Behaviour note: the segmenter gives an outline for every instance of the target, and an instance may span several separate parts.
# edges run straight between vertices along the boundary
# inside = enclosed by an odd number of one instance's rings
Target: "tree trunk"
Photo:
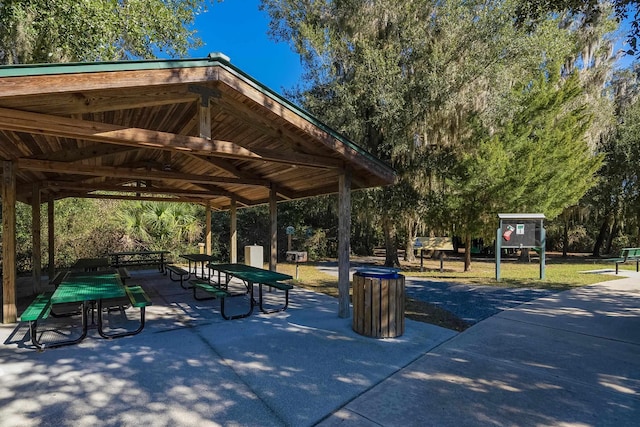
[[[466,272],[471,270],[471,244],[472,242],[471,235],[467,233],[465,236],[465,248],[464,267],[464,271]]]
[[[411,238],[413,237],[408,235],[409,239],[406,244],[405,251],[405,258],[404,256],[405,261],[410,262],[414,262],[416,261],[416,257],[414,253],[414,246],[413,244],[415,240],[415,237]]]
[[[612,247],[614,238],[617,236],[618,232],[618,219],[617,215],[614,217],[614,221],[609,234],[608,241],[607,239],[606,253],[612,253]]]
[[[592,256],[596,257],[600,256],[601,249],[605,239],[606,234],[610,220],[610,216],[606,215],[603,221],[598,235],[595,241]]]
[[[562,255],[565,259],[568,255],[569,238],[568,235],[569,223],[568,219],[565,219],[564,223],[563,240],[563,253]]]
[[[397,254],[397,250],[393,231],[394,227],[389,217],[385,214],[383,217],[383,226],[385,245],[385,266],[390,267],[399,267],[400,265],[399,260]]]
[[[407,228],[407,236],[405,248],[405,253],[404,260],[408,262],[413,262],[417,260],[414,254],[414,242],[416,238],[417,231],[417,227],[415,221],[409,221],[409,225]]]

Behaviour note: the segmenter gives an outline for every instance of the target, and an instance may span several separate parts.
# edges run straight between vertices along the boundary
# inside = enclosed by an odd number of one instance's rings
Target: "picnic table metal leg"
[[[189,275],[191,275],[191,260],[187,260],[189,261]],[[196,277],[196,272],[194,268],[193,272],[193,276]]]
[[[221,298],[221,313],[222,317],[226,320],[230,320],[242,318],[246,318],[252,314],[254,307],[253,284],[254,283],[250,282],[250,288],[249,309],[247,313],[235,315],[230,316],[225,313],[225,302],[226,298]]]
[[[102,300],[98,300],[97,307],[98,305],[98,332],[101,337],[108,339],[123,337],[137,334],[142,331],[145,325],[145,307],[143,306],[139,308],[140,312],[140,322],[139,327],[135,330],[116,333],[106,333],[103,328],[103,319]]]
[[[194,261],[194,276],[198,279],[205,280],[204,267],[205,262],[204,261],[200,261],[201,267],[201,276],[198,276],[197,271],[198,261]]]
[[[218,297],[214,296],[198,297],[196,291],[197,293],[197,286],[192,286],[193,294],[194,299],[198,301],[205,301],[215,299]],[[224,300],[224,298],[221,299]]]
[[[80,342],[87,336],[88,330],[88,314],[87,316],[88,306],[87,301],[84,300],[82,310],[82,332],[80,336],[75,339],[58,341],[50,343],[41,343],[38,337],[37,332],[37,321],[29,321],[30,329],[30,333],[32,342],[37,349],[42,351],[48,348],[54,348],[69,345],[76,344]]]
[[[262,312],[266,314],[276,313],[277,312],[284,311],[288,308],[289,300],[289,290],[287,289],[284,290],[285,294],[285,302],[283,306],[279,308],[277,308],[270,310],[265,309],[263,305],[263,292],[262,288],[263,284],[261,282],[259,285],[259,307],[261,311]],[[269,285],[264,285],[267,286]]]

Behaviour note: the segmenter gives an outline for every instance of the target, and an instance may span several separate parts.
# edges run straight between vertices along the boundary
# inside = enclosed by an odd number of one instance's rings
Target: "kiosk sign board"
[[[544,279],[545,273],[545,230],[543,224],[544,218],[544,214],[528,214],[498,214],[499,222],[499,227],[496,233],[496,280],[500,281],[500,262],[502,249],[507,248],[517,248],[521,249],[528,248],[536,248],[540,254],[540,279]]]
[[[541,238],[542,220],[514,219],[503,219],[501,222],[501,248],[535,248],[541,246]]]

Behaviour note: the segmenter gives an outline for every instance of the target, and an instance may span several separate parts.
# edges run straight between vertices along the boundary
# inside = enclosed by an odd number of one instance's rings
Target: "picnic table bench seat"
[[[46,319],[50,313],[51,309],[51,298],[54,292],[47,292],[45,293],[39,294],[25,310],[20,317],[21,322],[22,321],[36,322],[42,319]]]
[[[44,344],[40,342],[37,330],[38,321],[47,319],[49,314],[53,314],[52,309],[53,305],[51,299],[54,292],[46,292],[38,295],[20,316],[20,321],[25,322],[29,322],[29,326],[30,336],[33,343],[38,350],[44,350],[45,347],[52,348],[79,343],[86,336],[86,332],[76,339],[72,339],[62,340]],[[86,321],[86,313],[82,316],[83,326],[83,331]]]
[[[615,273],[618,274],[619,272],[619,265],[631,261],[636,261],[636,272],[640,272],[640,248],[622,248],[621,252],[619,257],[605,259],[604,261],[615,262]]]
[[[58,271],[49,281],[49,284],[53,285],[56,289],[60,284],[64,278],[67,272],[66,270],[60,270],[62,271]]]
[[[193,279],[188,282],[192,285],[193,291],[194,299],[201,301],[206,300],[215,299],[217,298],[221,300],[232,295],[226,290],[220,287],[209,282],[197,279]],[[197,295],[196,289],[204,291],[212,295],[208,297],[202,297]]]
[[[130,274],[126,267],[118,267],[117,270],[123,285],[126,285],[126,280],[131,278]]]
[[[197,279],[193,279],[188,282],[192,285],[194,299],[200,301],[214,299],[220,299],[220,308],[222,317],[226,320],[242,318],[250,316],[253,311],[253,302],[249,301],[249,310],[245,313],[230,315],[225,312],[225,301],[227,297],[241,296],[245,296],[245,294],[233,295],[227,290],[222,288],[219,286],[210,282]],[[198,296],[196,290],[203,291],[213,296],[206,297]]]
[[[130,286],[125,289],[131,303],[133,307],[141,308],[152,305],[152,301],[141,286]]]
[[[184,285],[184,279],[188,280],[192,274],[190,272],[176,265],[172,264],[168,264],[165,268],[169,273],[169,278],[173,281],[180,281],[180,286],[184,289],[189,289],[192,287]]]

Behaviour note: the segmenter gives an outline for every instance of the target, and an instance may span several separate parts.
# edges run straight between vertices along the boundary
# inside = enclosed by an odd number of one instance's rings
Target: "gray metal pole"
[[[540,233],[541,242],[540,263],[540,280],[544,280],[545,278],[546,260],[546,230],[542,226]]]
[[[500,282],[500,271],[501,267],[500,263],[501,259],[501,228],[498,228],[496,232],[495,254],[496,266],[496,271],[495,275],[496,277],[496,281]]]

